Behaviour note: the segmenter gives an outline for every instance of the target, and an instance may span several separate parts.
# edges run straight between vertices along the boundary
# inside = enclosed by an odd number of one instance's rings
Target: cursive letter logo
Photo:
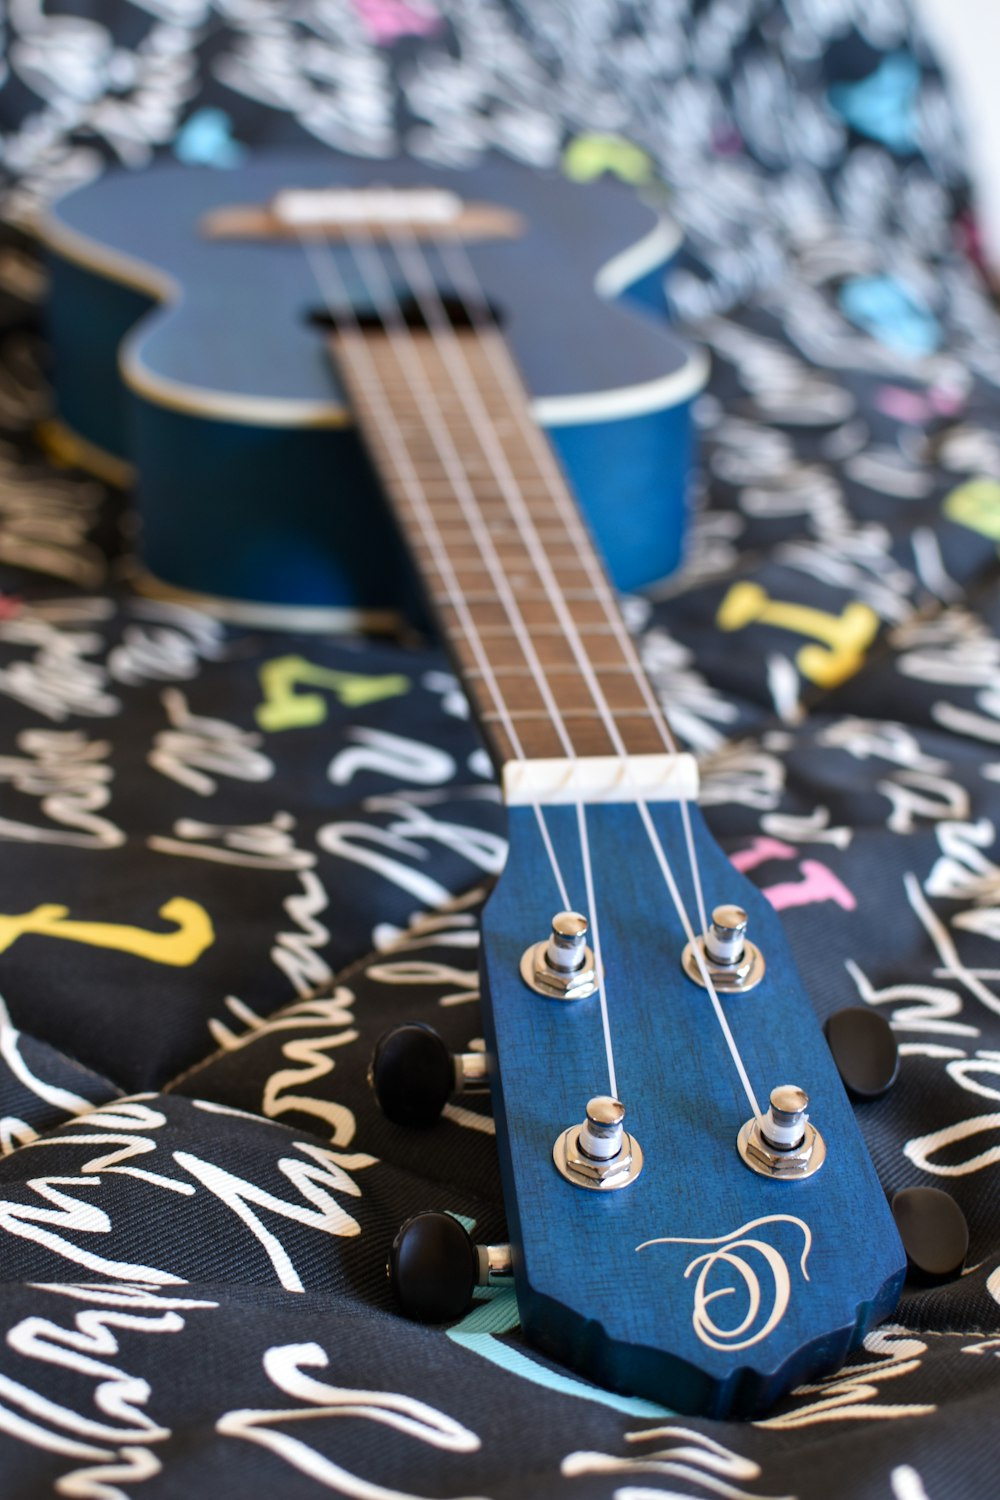
[[[794,1216],[779,1214],[756,1219],[725,1235],[713,1238],[664,1237],[646,1241],[636,1247],[637,1252],[654,1245],[671,1244],[710,1245],[719,1247],[690,1261],[685,1271],[685,1280],[698,1270],[694,1291],[693,1326],[698,1338],[712,1349],[742,1350],[765,1339],[780,1322],[786,1310],[791,1292],[791,1281],[785,1259],[774,1246],[759,1238],[742,1238],[750,1231],[771,1223],[789,1223],[802,1230],[804,1242],[800,1263],[803,1279],[809,1280],[806,1263],[811,1247],[812,1235],[807,1223]],[[730,1327],[721,1327],[714,1319],[711,1304],[720,1298],[735,1295],[741,1283],[746,1301],[746,1309],[741,1321]],[[754,1254],[763,1259],[773,1278],[773,1294],[767,1316],[759,1277],[753,1263]],[[724,1284],[710,1290],[710,1280],[719,1274],[719,1267],[728,1267],[738,1285]]]

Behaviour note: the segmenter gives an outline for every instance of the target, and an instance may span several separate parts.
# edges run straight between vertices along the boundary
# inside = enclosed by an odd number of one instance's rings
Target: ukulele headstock
[[[499,1146],[522,1325],[533,1343],[602,1384],[644,1395],[679,1410],[717,1416],[762,1411],[787,1389],[837,1364],[896,1303],[906,1267],[902,1246],[840,1080],[772,909],[717,848],[693,806],[688,810],[707,903],[744,908],[759,962],[756,983],[716,989],[732,1047],[706,988],[688,975],[682,957],[688,938],[669,893],[655,843],[671,865],[686,910],[696,910],[680,805],[647,804],[653,835],[636,804],[545,807],[544,820],[568,892],[586,892],[584,837],[592,871],[593,907],[587,939],[605,979],[606,1021],[598,988],[573,1000],[545,995],[525,980],[526,952],[547,937],[559,897],[535,808],[510,807],[510,857],[481,923],[485,1008]],[[599,1161],[618,1131],[630,1161],[617,1174]],[[741,942],[723,913],[716,955]],[[751,1092],[765,1113],[776,1089],[765,1134],[754,1121]],[[808,1095],[808,1121],[801,1120],[798,1089]],[[614,1095],[626,1106],[624,1122],[612,1106]]]

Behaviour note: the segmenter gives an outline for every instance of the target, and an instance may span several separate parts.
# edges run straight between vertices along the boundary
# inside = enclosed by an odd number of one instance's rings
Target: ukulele
[[[162,165],[144,173],[112,174],[58,201],[43,227],[50,271],[49,322],[58,414],[42,433],[55,453],[134,490],[141,522],[141,588],[180,595],[235,619],[262,619],[261,606],[285,606],[281,622],[322,629],[395,627],[401,603],[412,607],[412,576],[351,408],[345,372],[329,361],[330,297],[354,308],[365,327],[377,324],[386,292],[371,261],[353,252],[314,195],[331,187],[330,156],[263,157],[233,172]],[[443,287],[453,274],[476,279],[477,288],[445,294],[449,311],[498,319],[530,396],[532,418],[549,432],[619,590],[639,587],[670,574],[680,557],[692,447],[691,403],[705,381],[706,359],[677,340],[664,319],[663,273],[678,250],[678,231],[621,184],[605,181],[583,186],[496,160],[466,174],[335,159],[340,190],[370,190],[373,179],[425,217],[420,248]],[[398,265],[393,272],[405,317],[420,321],[417,301]]]
[[[417,1216],[396,1237],[390,1264],[403,1305],[418,1318],[452,1317],[473,1286],[513,1277],[524,1334],[541,1350],[602,1384],[707,1416],[755,1414],[792,1386],[837,1366],[895,1306],[906,1270],[903,1248],[835,1067],[772,909],[715,845],[697,809],[697,763],[677,748],[619,613],[613,583],[628,588],[667,571],[677,556],[691,407],[704,367],[648,309],[674,245],[655,212],[613,183],[582,186],[496,162],[466,174],[315,158],[263,160],[229,174],[168,168],[100,180],[57,203],[46,229],[53,274],[52,330],[62,442],[95,462],[135,468],[148,573],[184,591],[251,600],[318,607],[325,623],[381,620],[408,590],[399,537],[458,669],[499,775],[508,818],[509,861],[483,912],[481,957],[487,1058],[451,1058],[428,1029],[410,1024],[383,1038],[372,1064],[376,1090],[392,1117],[425,1124],[458,1081],[490,1081],[511,1247],[476,1247],[448,1216]]]

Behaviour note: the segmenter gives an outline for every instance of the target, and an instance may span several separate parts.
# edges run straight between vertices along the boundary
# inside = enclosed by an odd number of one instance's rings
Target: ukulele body
[[[524,221],[517,237],[470,241],[464,249],[514,352],[540,424],[548,429],[619,588],[641,587],[674,570],[681,550],[692,442],[691,403],[704,381],[704,357],[687,349],[667,326],[661,279],[676,248],[676,231],[620,184],[604,180],[584,186],[497,160],[468,172],[445,172],[407,161],[374,163],[313,154],[263,157],[230,172],[162,165],[142,174],[112,174],[65,197],[52,210],[45,228],[51,271],[50,328],[55,370],[57,447],[117,478],[135,474],[143,565],[156,580],[196,594],[344,611],[344,622],[408,602],[408,574],[374,476],[351,421],[317,316],[324,312],[324,294],[299,238],[219,239],[204,232],[205,215],[231,204],[266,205],[281,189],[379,185],[442,187],[468,201],[501,205]],[[317,251],[333,257],[358,309],[371,303],[349,250],[330,244]]]

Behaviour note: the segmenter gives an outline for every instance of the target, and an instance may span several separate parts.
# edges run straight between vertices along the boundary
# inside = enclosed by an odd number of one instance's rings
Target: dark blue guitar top
[[[334,174],[327,156],[266,159],[231,173],[167,166],[141,177],[115,174],[60,201],[53,224],[86,237],[93,247],[134,258],[137,278],[153,288],[166,279],[180,292],[175,302],[149,322],[129,352],[129,364],[198,390],[295,401],[342,401],[344,397],[307,317],[324,303],[311,268],[297,241],[268,244],[209,240],[191,232],[202,216],[223,203],[267,204],[282,189],[351,185],[427,183],[470,199],[508,205],[525,217],[523,236],[469,245],[469,255],[497,307],[529,390],[536,397],[622,390],[677,375],[692,358],[661,323],[594,294],[594,282],[601,268],[648,236],[647,271],[665,259],[656,239],[657,217],[631,192],[608,183],[601,186],[604,212],[598,211],[593,189],[495,160],[470,173],[450,173],[398,162],[372,163],[338,159]],[[369,296],[344,263],[355,306],[364,307]]]
[[[229,172],[158,165],[147,173],[111,175],[57,202],[45,227],[52,271],[50,318],[60,422],[87,445],[76,457],[127,460],[137,471],[145,564],[153,575],[181,588],[243,599],[366,609],[398,603],[400,583],[385,576],[383,541],[362,515],[377,503],[315,315],[325,312],[325,293],[298,238],[219,240],[202,232],[206,214],[236,205],[266,206],[281,190],[375,185],[442,188],[466,201],[508,208],[524,225],[517,237],[473,240],[464,247],[517,360],[537,420],[549,429],[619,588],[647,584],[675,568],[682,547],[692,443],[691,402],[704,382],[705,358],[675,337],[665,319],[662,274],[677,250],[677,231],[631,191],[611,181],[582,185],[496,159],[470,172],[445,172],[409,162],[372,163],[315,155],[266,158]],[[359,312],[371,301],[351,253],[324,245]],[[275,533],[268,514],[275,485],[283,489],[284,537]],[[336,510],[362,518],[349,536]],[[286,476],[295,470],[298,490],[289,496]],[[303,541],[292,555],[290,536]]]

